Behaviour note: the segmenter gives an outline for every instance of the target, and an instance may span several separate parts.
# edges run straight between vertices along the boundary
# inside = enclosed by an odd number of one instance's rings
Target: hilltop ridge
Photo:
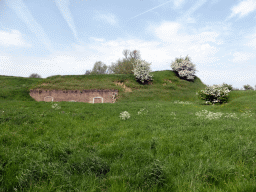
[[[148,84],[143,84],[137,81],[136,80],[133,74],[120,74],[86,75],[68,75],[62,76],[58,75],[49,77],[38,82],[29,87],[29,89],[56,90],[87,90],[96,89],[100,90],[109,89],[114,89],[119,91],[119,95],[117,101],[121,102],[136,101],[159,100],[170,101],[176,99],[187,101],[193,101],[197,100],[196,91],[203,89],[207,86],[196,76],[195,77],[194,81],[189,81],[181,79],[173,71],[169,70],[165,70],[163,71],[156,71],[149,73],[153,75],[153,80]]]

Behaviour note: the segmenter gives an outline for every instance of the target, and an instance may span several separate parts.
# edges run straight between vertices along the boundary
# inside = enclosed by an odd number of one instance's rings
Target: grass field
[[[55,76],[44,79],[38,79],[18,77],[0,76],[0,191],[112,191],[175,191],[179,192],[190,191],[247,192],[256,191],[256,95],[256,91],[230,91],[228,103],[220,105],[204,105],[197,97],[195,92],[206,87],[197,76],[194,83],[179,79],[171,70],[152,72],[154,81],[152,85],[142,85],[136,82],[133,75],[103,75]],[[29,90],[34,88],[55,89],[89,89],[93,88],[102,89],[119,89],[119,95],[115,104],[108,103],[98,104],[64,102],[36,102],[29,95]],[[122,87],[115,86],[114,81],[124,82],[127,87],[131,88],[133,92],[125,92]],[[122,120],[119,116],[124,110],[130,114],[130,119]]]

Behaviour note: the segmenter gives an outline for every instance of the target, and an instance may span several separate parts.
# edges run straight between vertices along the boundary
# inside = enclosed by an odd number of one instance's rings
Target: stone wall
[[[51,101],[55,102],[64,101],[76,102],[95,103],[115,103],[117,95],[118,95],[118,90],[48,90],[36,89],[34,90],[30,90],[30,96],[36,100],[36,101],[40,101],[51,102]]]

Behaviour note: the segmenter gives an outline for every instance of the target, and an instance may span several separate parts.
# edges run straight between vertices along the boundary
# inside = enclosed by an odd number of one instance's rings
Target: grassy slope
[[[197,77],[194,83],[178,79],[172,71],[159,71],[153,73],[153,85],[144,86],[137,83],[131,75],[73,76],[57,76],[44,79],[36,79],[0,76],[0,126],[1,130],[0,139],[0,191],[11,191],[15,189],[27,191],[68,191],[76,188],[81,191],[221,191],[256,191],[254,155],[256,151],[255,144],[255,115],[251,119],[238,121],[230,119],[216,120],[209,121],[196,119],[195,113],[204,109],[214,112],[240,112],[248,108],[255,114],[256,110],[256,91],[233,91],[229,93],[230,97],[229,103],[221,106],[188,105],[174,104],[168,101],[178,100],[199,102],[194,93],[205,86]],[[28,94],[29,89],[39,87],[43,83],[52,83],[52,89],[79,87],[83,89],[95,88],[100,89],[106,88],[111,89],[106,85],[112,85],[114,89],[119,89],[121,96],[116,104],[96,104],[59,102],[60,109],[53,109],[51,103],[35,102]],[[124,81],[127,86],[134,90],[130,93],[124,93],[122,88],[114,86],[113,81]],[[131,118],[126,121],[120,120],[119,113],[127,110],[131,114]],[[144,115],[138,115],[138,111],[144,107],[149,112]],[[164,79],[169,79],[173,82],[163,86]],[[83,79],[91,79],[90,83],[85,84]],[[169,114],[173,112],[177,113],[175,117]],[[35,185],[30,185],[30,181]]]
[[[30,89],[65,89],[70,90],[75,89],[79,90],[88,89],[115,89],[119,90],[119,96],[117,101],[120,102],[148,101],[155,100],[160,100],[169,101],[178,99],[183,101],[187,100],[192,101],[196,101],[197,99],[195,95],[195,92],[207,86],[203,84],[200,79],[196,77],[194,82],[189,82],[184,80],[180,80],[173,71],[167,70],[165,71],[160,71],[152,72],[154,81],[152,85],[144,85],[140,84],[135,80],[134,75],[82,75],[74,76],[76,75],[62,76],[54,76],[50,77],[38,82],[38,84],[31,86]],[[118,81],[119,82],[124,82],[125,85],[133,90],[133,92],[125,93],[123,88],[114,84]],[[163,86],[164,82],[167,85]],[[168,80],[171,80],[171,84]]]
[[[0,76],[0,100],[11,100],[30,101],[34,101],[34,99],[30,97],[29,92],[29,87],[34,84],[37,83],[41,82],[43,79],[33,78],[15,77],[11,76]]]

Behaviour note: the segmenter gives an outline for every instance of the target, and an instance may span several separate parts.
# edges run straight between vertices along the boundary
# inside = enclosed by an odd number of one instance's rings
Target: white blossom
[[[133,71],[136,78],[137,79],[141,81],[143,84],[145,80],[154,80],[152,79],[153,75],[149,75],[150,70],[150,66],[148,65],[152,65],[148,63],[143,60],[136,60],[133,64],[134,69],[131,71]]]
[[[129,119],[130,118],[130,114],[126,111],[125,111],[121,113],[120,114],[120,118],[124,120]]]

